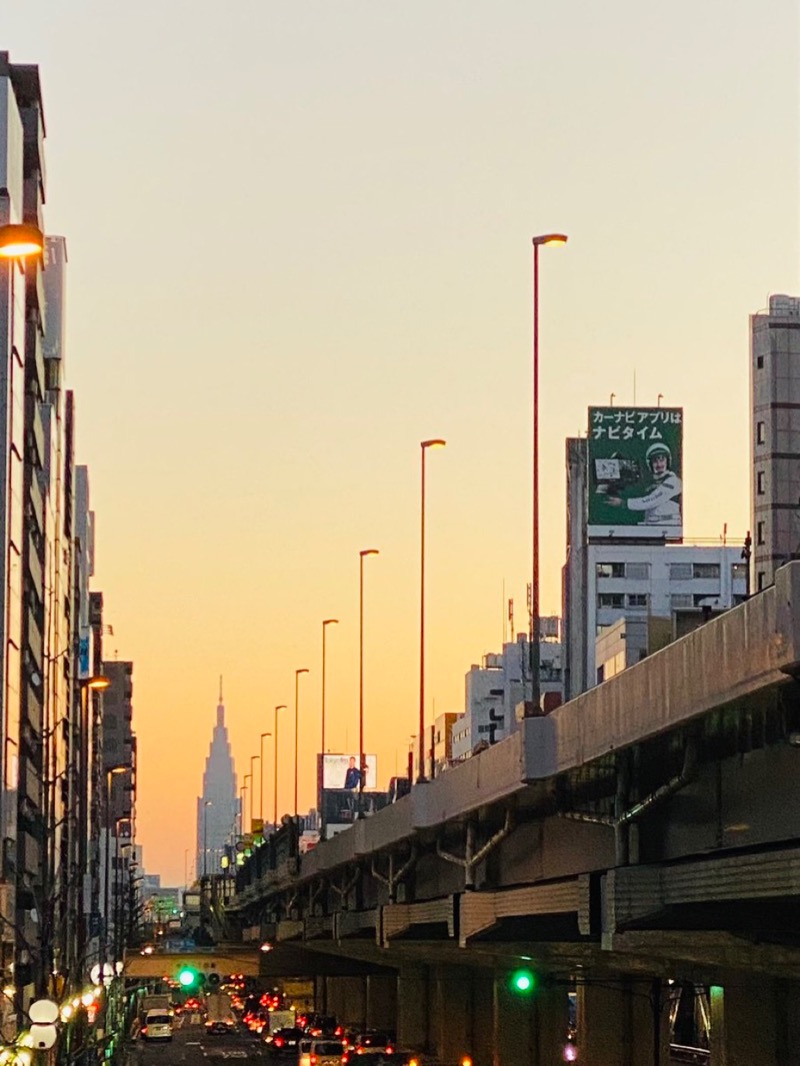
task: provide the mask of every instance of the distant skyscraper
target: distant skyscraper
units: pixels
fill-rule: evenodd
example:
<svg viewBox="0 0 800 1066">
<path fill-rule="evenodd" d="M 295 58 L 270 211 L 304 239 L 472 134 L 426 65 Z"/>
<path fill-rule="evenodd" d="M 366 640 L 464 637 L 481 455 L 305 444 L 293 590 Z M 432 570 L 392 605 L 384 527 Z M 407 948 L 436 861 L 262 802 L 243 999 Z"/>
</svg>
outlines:
<svg viewBox="0 0 800 1066">
<path fill-rule="evenodd" d="M 775 570 L 788 561 L 800 557 L 800 298 L 783 295 L 771 295 L 768 310 L 751 316 L 750 375 L 752 417 L 751 434 L 752 478 L 751 506 L 754 591 L 758 592 L 773 584 Z"/>
<path fill-rule="evenodd" d="M 217 716 L 203 778 L 202 794 L 197 801 L 197 853 L 196 873 L 198 877 L 219 871 L 224 848 L 231 836 L 238 813 L 237 781 L 224 717 L 225 713 L 222 694 L 222 684 L 220 679 L 220 692 Z"/>
</svg>

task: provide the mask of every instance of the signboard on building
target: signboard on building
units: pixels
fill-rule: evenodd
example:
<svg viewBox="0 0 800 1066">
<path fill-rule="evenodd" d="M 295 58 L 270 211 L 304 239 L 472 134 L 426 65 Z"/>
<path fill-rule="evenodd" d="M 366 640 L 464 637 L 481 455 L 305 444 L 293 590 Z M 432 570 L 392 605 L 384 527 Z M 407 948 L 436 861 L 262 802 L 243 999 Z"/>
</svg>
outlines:
<svg viewBox="0 0 800 1066">
<path fill-rule="evenodd" d="M 322 756 L 322 789 L 344 789 L 353 790 L 359 788 L 358 753 L 349 754 L 326 754 Z M 363 786 L 365 790 L 375 790 L 377 786 L 377 755 L 366 754 L 365 759 L 366 772 Z"/>
<path fill-rule="evenodd" d="M 682 476 L 683 412 L 682 408 L 594 407 L 589 409 L 588 442 L 588 498 L 587 523 L 589 538 L 622 538 L 637 537 L 675 541 L 683 538 Z"/>
</svg>

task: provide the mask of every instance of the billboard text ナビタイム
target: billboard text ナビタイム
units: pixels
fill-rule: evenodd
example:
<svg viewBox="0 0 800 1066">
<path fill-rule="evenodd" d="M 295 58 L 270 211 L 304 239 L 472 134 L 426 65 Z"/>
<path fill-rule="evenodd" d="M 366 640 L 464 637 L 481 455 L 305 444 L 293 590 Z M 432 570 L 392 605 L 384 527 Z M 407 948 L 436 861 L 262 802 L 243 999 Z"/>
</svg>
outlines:
<svg viewBox="0 0 800 1066">
<path fill-rule="evenodd" d="M 593 537 L 643 537 L 681 540 L 683 530 L 682 475 L 683 410 L 679 408 L 595 407 L 589 409 L 588 446 L 588 536 Z"/>
</svg>

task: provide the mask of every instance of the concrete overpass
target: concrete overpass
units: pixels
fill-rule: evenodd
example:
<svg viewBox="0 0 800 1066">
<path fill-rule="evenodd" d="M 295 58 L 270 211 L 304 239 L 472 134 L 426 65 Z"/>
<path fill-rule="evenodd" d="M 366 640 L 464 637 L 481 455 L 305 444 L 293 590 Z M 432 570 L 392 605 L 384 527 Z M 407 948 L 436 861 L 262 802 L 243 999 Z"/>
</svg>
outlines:
<svg viewBox="0 0 800 1066">
<path fill-rule="evenodd" d="M 517 733 L 300 858 L 291 826 L 275 835 L 239 873 L 236 895 L 227 908 L 246 938 L 269 936 L 323 956 L 344 957 L 391 969 L 393 973 L 323 980 L 319 998 L 354 1022 L 397 1022 L 400 1040 L 426 1045 L 445 1059 L 469 1049 L 477 1066 L 518 1062 L 521 1047 L 532 1065 L 550 1063 L 565 1038 L 567 984 L 578 988 L 582 1064 L 665 1063 L 671 980 L 709 986 L 713 1066 L 800 1066 L 800 562 L 779 569 L 774 586 L 546 717 L 524 720 Z M 532 1002 L 509 994 L 507 975 L 522 964 L 540 975 L 540 989 Z"/>
</svg>

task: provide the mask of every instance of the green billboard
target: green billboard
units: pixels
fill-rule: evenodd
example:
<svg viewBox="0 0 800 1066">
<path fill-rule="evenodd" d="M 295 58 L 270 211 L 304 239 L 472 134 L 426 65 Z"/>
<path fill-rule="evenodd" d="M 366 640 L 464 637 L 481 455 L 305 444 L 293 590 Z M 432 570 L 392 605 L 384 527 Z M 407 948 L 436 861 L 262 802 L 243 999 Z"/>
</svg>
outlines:
<svg viewBox="0 0 800 1066">
<path fill-rule="evenodd" d="M 588 443 L 588 534 L 590 538 L 617 538 L 640 537 L 680 540 L 683 532 L 682 509 L 682 447 L 683 413 L 682 408 L 592 407 L 589 411 Z"/>
</svg>

